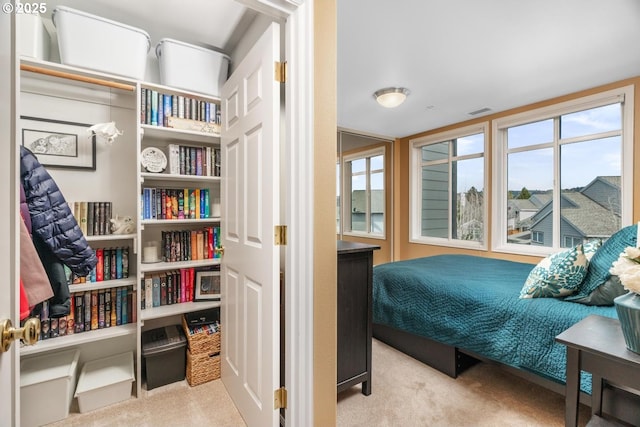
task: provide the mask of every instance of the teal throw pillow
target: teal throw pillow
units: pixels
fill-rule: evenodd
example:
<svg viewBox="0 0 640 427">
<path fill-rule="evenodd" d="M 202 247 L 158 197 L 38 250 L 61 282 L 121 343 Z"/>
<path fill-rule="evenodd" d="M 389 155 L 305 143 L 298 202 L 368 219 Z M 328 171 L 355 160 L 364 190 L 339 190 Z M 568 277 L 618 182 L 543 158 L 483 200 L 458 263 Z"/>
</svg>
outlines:
<svg viewBox="0 0 640 427">
<path fill-rule="evenodd" d="M 600 306 L 613 306 L 614 304 L 613 300 L 618 296 L 625 294 L 628 292 L 623 286 L 618 276 L 611 275 L 609 279 L 595 290 L 588 296 L 573 300 L 573 302 L 576 302 L 587 305 Z"/>
<path fill-rule="evenodd" d="M 631 246 L 635 247 L 637 243 L 637 223 L 623 228 L 614 234 L 607 240 L 601 246 L 592 257 L 589 263 L 586 277 L 577 289 L 576 293 L 566 298 L 567 301 L 573 301 L 578 302 L 582 299 L 588 296 L 607 281 L 611 275 L 609 271 L 613 264 L 618 258 L 625 248 Z"/>
<path fill-rule="evenodd" d="M 583 245 L 580 244 L 575 247 L 551 255 L 540 261 L 536 267 L 530 272 L 520 293 L 520 298 L 551 297 L 563 297 L 572 294 L 577 288 L 585 277 L 587 270 L 588 261 L 583 251 Z"/>
</svg>

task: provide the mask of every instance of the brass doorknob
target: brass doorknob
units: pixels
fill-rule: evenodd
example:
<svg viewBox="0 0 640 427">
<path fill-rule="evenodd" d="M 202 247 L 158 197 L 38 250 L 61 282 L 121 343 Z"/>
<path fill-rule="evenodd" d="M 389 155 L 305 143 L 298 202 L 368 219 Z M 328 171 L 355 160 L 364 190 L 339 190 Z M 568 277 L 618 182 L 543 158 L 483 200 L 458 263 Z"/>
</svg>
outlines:
<svg viewBox="0 0 640 427">
<path fill-rule="evenodd" d="M 221 256 L 224 255 L 225 248 L 223 247 L 225 246 L 215 247 L 215 252 Z"/>
<path fill-rule="evenodd" d="M 14 341 L 20 339 L 27 345 L 33 345 L 38 341 L 40 334 L 40 320 L 37 318 L 30 318 L 25 321 L 23 328 L 14 328 L 10 319 L 7 319 L 0 321 L 0 352 L 6 352 Z"/>
</svg>

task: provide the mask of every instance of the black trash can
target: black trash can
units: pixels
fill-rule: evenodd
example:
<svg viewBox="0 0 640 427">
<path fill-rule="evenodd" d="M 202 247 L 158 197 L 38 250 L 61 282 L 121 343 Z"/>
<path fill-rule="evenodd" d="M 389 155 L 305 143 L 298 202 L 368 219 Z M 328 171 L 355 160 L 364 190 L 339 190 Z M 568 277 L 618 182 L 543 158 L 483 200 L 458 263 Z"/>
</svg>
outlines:
<svg viewBox="0 0 640 427">
<path fill-rule="evenodd" d="M 144 359 L 147 385 L 148 390 L 185 379 L 186 365 L 186 338 L 180 325 L 171 325 L 162 328 L 158 328 L 143 332 L 142 337 L 142 355 Z"/>
</svg>

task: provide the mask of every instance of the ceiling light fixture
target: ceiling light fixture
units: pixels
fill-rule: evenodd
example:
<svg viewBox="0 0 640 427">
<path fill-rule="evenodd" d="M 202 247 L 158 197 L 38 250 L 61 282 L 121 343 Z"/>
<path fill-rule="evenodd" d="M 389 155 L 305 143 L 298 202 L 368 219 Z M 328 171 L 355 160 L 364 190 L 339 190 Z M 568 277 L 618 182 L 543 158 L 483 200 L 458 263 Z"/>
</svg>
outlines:
<svg viewBox="0 0 640 427">
<path fill-rule="evenodd" d="M 409 94 L 409 90 L 405 88 L 395 87 L 391 87 L 378 90 L 373 95 L 377 102 L 381 105 L 387 108 L 394 108 L 398 106 L 404 102 L 406 98 Z"/>
</svg>

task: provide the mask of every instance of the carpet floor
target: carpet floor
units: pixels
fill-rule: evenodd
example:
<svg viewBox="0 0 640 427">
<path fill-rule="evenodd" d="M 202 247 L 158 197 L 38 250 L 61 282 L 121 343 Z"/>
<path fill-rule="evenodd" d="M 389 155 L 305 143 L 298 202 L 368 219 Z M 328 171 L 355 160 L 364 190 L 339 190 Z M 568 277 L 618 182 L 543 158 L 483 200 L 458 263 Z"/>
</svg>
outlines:
<svg viewBox="0 0 640 427">
<path fill-rule="evenodd" d="M 338 395 L 337 420 L 339 426 L 383 426 L 476 427 L 513 426 L 539 427 L 564 426 L 564 397 L 510 374 L 496 366 L 482 363 L 476 364 L 454 379 L 374 339 L 372 357 L 373 373 L 371 396 L 363 396 L 359 385 Z M 585 426 L 590 418 L 590 408 L 580 404 L 579 426 Z"/>
<path fill-rule="evenodd" d="M 338 394 L 337 425 L 341 427 L 401 426 L 458 427 L 489 427 L 506 426 L 541 427 L 564 426 L 564 397 L 516 377 L 490 364 L 477 364 L 454 379 L 374 339 L 373 344 L 373 369 L 372 392 L 370 396 L 362 396 L 360 385 Z M 133 399 L 83 414 L 79 413 L 75 399 L 68 418 L 48 426 L 53 427 L 97 427 L 116 426 L 157 427 L 172 426 L 245 427 L 245 423 L 232 402 L 220 379 L 191 388 L 184 380 L 148 391 L 144 390 L 142 398 Z M 579 427 L 585 427 L 590 417 L 590 408 L 580 405 Z"/>
</svg>

